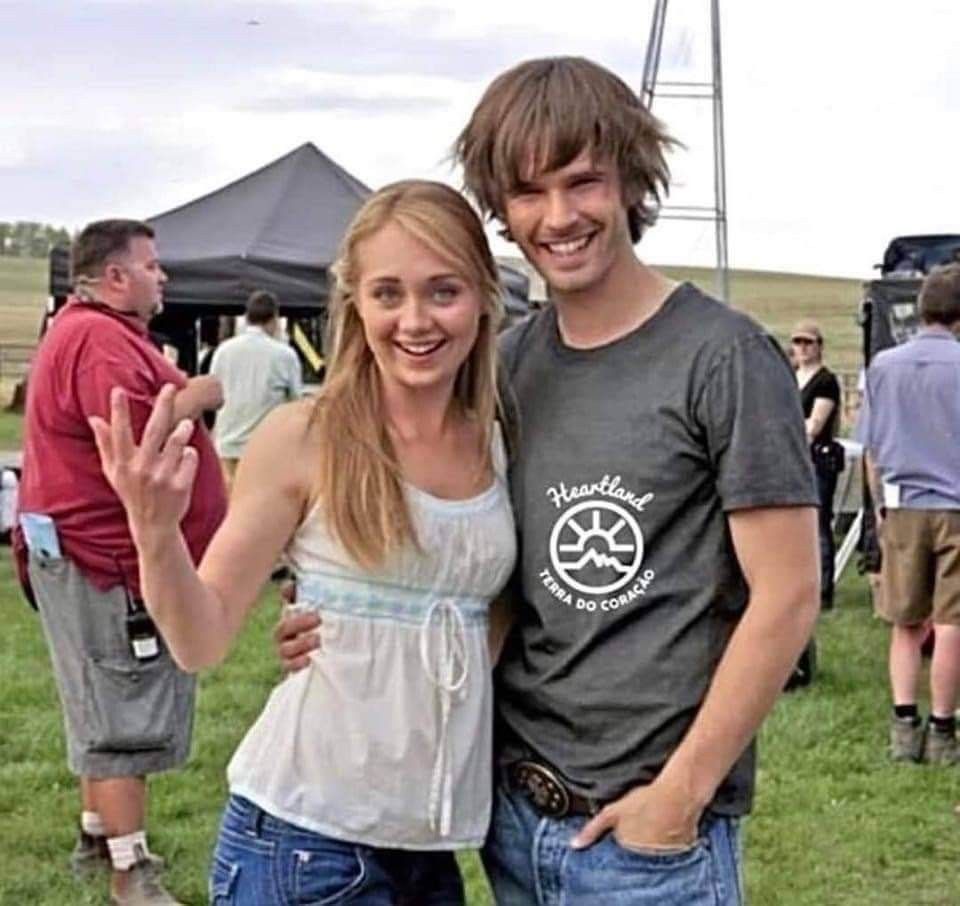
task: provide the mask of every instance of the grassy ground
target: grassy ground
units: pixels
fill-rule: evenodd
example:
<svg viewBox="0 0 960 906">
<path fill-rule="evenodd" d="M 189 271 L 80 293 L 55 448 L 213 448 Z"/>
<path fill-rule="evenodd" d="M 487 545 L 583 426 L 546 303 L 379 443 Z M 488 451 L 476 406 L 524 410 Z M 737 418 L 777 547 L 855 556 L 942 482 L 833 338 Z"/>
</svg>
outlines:
<svg viewBox="0 0 960 906">
<path fill-rule="evenodd" d="M 817 685 L 784 698 L 762 732 L 756 814 L 746 823 L 746 873 L 750 902 L 756 906 L 946 906 L 960 902 L 958 827 L 952 808 L 960 796 L 958 769 L 890 765 L 884 755 L 887 712 L 885 677 L 885 630 L 870 617 L 864 580 L 850 574 L 840 588 L 838 610 L 822 620 L 819 635 L 823 671 Z M 77 886 L 65 869 L 65 857 L 72 843 L 78 807 L 74 782 L 65 767 L 59 711 L 37 620 L 16 593 L 8 562 L 0 562 L 0 619 L 4 628 L 0 649 L 0 812 L 0 903 L 46 905 L 103 903 L 105 886 L 101 880 Z M 224 767 L 234 747 L 258 711 L 278 673 L 267 639 L 277 607 L 270 591 L 225 665 L 202 678 L 193 756 L 187 770 L 152 781 L 151 824 L 154 847 L 170 859 L 169 885 L 191 904 L 206 903 L 205 880 L 210 850 L 225 794 Z M 464 860 L 471 904 L 491 903 L 475 855 Z"/>
<path fill-rule="evenodd" d="M 862 293 L 862 282 L 858 280 L 755 271 L 733 271 L 730 276 L 732 306 L 751 314 L 786 344 L 792 325 L 801 318 L 812 318 L 820 324 L 825 338 L 825 359 L 834 370 L 855 371 L 862 365 L 861 329 L 856 320 Z M 674 278 L 691 280 L 709 292 L 713 291 L 713 274 L 711 270 L 691 268 L 665 268 Z"/>
<path fill-rule="evenodd" d="M 860 330 L 855 320 L 860 298 L 860 281 L 789 274 L 739 271 L 731 274 L 731 297 L 735 306 L 752 314 L 785 342 L 792 324 L 801 317 L 813 317 L 819 321 L 826 337 L 828 363 L 837 370 L 856 371 L 860 365 Z M 43 261 L 0 257 L 0 343 L 35 344 L 46 300 L 47 264 Z M 0 450 L 19 448 L 21 417 L 2 411 L 12 392 L 12 381 L 0 381 Z M 713 285 L 713 273 L 705 269 L 668 268 L 669 273 L 676 278 L 692 280 L 709 291 Z"/>
<path fill-rule="evenodd" d="M 48 267 L 46 260 L 0 257 L 0 344 L 35 344 L 46 303 Z"/>
<path fill-rule="evenodd" d="M 35 345 L 46 304 L 48 264 L 45 260 L 0 257 L 0 344 L 16 344 Z M 3 411 L 11 399 L 14 383 L 9 374 L 0 374 L 0 450 L 18 449 L 20 445 L 21 427 L 21 416 Z"/>
<path fill-rule="evenodd" d="M 0 450 L 14 450 L 19 449 L 21 443 L 22 429 L 22 416 L 8 412 L 0 411 Z"/>
<path fill-rule="evenodd" d="M 5 411 L 12 398 L 15 384 L 14 380 L 0 378 L 0 451 L 7 450 L 17 450 L 21 447 L 22 427 L 23 420 L 21 415 Z"/>
<path fill-rule="evenodd" d="M 801 317 L 812 317 L 820 321 L 826 335 L 828 355 L 833 365 L 842 370 L 854 369 L 859 366 L 859 329 L 855 320 L 861 293 L 861 281 L 753 271 L 736 271 L 731 274 L 731 297 L 733 306 L 749 312 L 770 328 L 780 339 L 785 340 L 792 323 Z M 47 264 L 43 261 L 0 257 L 0 343 L 34 344 L 46 302 Z M 706 268 L 665 268 L 676 279 L 690 279 L 710 292 L 713 287 L 713 273 Z"/>
<path fill-rule="evenodd" d="M 752 903 L 762 906 L 852 906 L 856 904 L 910 904 L 936 906 L 960 903 L 960 884 L 955 869 L 960 850 L 953 805 L 960 797 L 960 772 L 888 765 L 883 750 L 886 724 L 885 631 L 869 617 L 864 582 L 850 576 L 839 591 L 839 611 L 824 620 L 819 634 L 824 672 L 817 686 L 784 699 L 763 732 L 756 814 L 746 825 L 747 881 Z M 37 621 L 17 596 L 8 563 L 0 561 L 0 620 L 5 629 L 0 644 L 0 819 L 0 903 L 63 904 L 102 903 L 103 884 L 76 887 L 62 866 L 73 835 L 77 808 L 74 781 L 65 769 L 59 710 Z M 202 678 L 193 760 L 184 772 L 154 779 L 151 812 L 154 846 L 172 860 L 171 886 L 190 903 L 205 903 L 205 869 L 225 791 L 223 769 L 235 745 L 259 709 L 278 672 L 266 642 L 276 606 L 269 600 L 250 624 L 226 665 Z M 740 271 L 732 276 L 733 304 L 753 314 L 784 340 L 792 322 L 807 315 L 819 320 L 827 336 L 829 361 L 840 369 L 855 369 L 859 362 L 859 330 L 854 321 L 861 290 L 857 281 Z M 33 343 L 44 303 L 45 263 L 0 259 L 0 342 Z M 490 903 L 475 856 L 464 860 L 472 904 Z M 20 418 L 0 413 L 0 449 L 18 446 Z M 711 287 L 710 272 L 670 269 L 673 275 Z M 0 386 L 0 407 L 10 391 Z"/>
</svg>

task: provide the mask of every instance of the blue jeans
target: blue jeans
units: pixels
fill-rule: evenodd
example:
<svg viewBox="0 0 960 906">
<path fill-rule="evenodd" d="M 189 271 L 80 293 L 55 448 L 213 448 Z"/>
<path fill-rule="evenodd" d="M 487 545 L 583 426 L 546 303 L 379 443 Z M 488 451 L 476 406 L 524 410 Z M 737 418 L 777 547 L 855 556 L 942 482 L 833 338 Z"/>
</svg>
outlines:
<svg viewBox="0 0 960 906">
<path fill-rule="evenodd" d="M 421 906 L 464 906 L 463 882 L 453 853 L 446 851 L 412 851 L 376 848 L 335 839 L 296 826 L 276 818 L 241 797 L 231 796 L 227 803 L 213 857 L 209 886 L 211 906 L 332 906 L 336 904 L 362 904 L 366 906 Z"/>
<path fill-rule="evenodd" d="M 676 852 L 643 852 L 621 847 L 609 833 L 586 850 L 572 850 L 568 843 L 586 822 L 586 817 L 545 818 L 535 811 L 522 794 L 500 786 L 496 792 L 492 825 L 482 857 L 498 906 L 689 906 L 741 906 L 743 899 L 740 872 L 738 819 L 711 815 L 702 820 L 700 840 L 691 848 Z"/>
</svg>

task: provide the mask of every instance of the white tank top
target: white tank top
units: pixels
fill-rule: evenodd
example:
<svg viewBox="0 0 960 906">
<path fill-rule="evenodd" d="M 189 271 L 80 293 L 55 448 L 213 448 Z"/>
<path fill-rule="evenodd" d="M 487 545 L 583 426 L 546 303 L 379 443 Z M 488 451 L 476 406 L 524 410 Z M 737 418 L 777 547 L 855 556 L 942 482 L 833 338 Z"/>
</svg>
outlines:
<svg viewBox="0 0 960 906">
<path fill-rule="evenodd" d="M 484 493 L 466 500 L 442 500 L 409 485 L 405 491 L 422 553 L 409 549 L 398 552 L 376 576 L 360 570 L 327 531 L 318 505 L 311 510 L 288 545 L 287 554 L 297 575 L 298 603 L 321 613 L 320 646 L 308 668 L 288 676 L 274 689 L 260 717 L 245 736 L 228 767 L 229 789 L 278 817 L 318 833 L 371 846 L 430 850 L 479 847 L 486 833 L 490 815 L 492 755 L 492 688 L 487 636 L 489 602 L 506 583 L 516 560 L 515 528 L 506 484 L 503 440 L 498 425 L 493 441 L 495 481 Z"/>
</svg>

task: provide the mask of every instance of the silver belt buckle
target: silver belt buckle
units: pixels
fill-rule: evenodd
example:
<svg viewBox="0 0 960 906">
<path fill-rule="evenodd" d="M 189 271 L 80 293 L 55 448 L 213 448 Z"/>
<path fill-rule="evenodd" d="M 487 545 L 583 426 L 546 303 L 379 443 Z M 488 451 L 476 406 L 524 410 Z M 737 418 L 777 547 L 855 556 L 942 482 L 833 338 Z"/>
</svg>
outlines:
<svg viewBox="0 0 960 906">
<path fill-rule="evenodd" d="M 562 781 L 548 768 L 535 762 L 523 760 L 512 764 L 511 770 L 515 784 L 520 787 L 538 811 L 550 818 L 562 818 L 568 814 L 570 807 L 570 796 Z"/>
</svg>

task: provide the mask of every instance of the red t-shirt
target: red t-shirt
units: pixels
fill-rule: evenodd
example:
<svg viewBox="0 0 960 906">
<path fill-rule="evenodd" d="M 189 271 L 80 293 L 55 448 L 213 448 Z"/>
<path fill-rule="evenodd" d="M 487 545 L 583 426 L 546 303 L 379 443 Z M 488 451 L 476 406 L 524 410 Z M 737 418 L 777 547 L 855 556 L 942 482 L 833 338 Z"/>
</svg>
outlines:
<svg viewBox="0 0 960 906">
<path fill-rule="evenodd" d="M 39 346 L 29 376 L 24 432 L 23 463 L 18 505 L 20 511 L 48 514 L 54 520 L 63 554 L 71 559 L 94 585 L 103 590 L 125 583 L 132 593 L 140 596 L 137 554 L 129 532 L 125 508 L 104 477 L 88 418 L 94 414 L 110 420 L 110 389 L 122 385 L 129 400 L 133 435 L 138 441 L 157 395 L 166 382 L 182 389 L 188 379 L 152 345 L 141 322 L 99 304 L 71 301 L 59 312 Z M 221 470 L 208 433 L 199 421 L 190 442 L 198 452 L 199 463 L 190 506 L 180 526 L 194 562 L 198 562 L 226 512 L 226 499 Z"/>
</svg>

